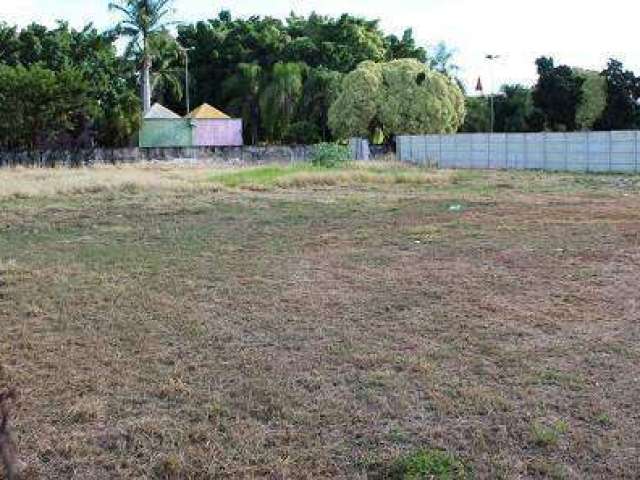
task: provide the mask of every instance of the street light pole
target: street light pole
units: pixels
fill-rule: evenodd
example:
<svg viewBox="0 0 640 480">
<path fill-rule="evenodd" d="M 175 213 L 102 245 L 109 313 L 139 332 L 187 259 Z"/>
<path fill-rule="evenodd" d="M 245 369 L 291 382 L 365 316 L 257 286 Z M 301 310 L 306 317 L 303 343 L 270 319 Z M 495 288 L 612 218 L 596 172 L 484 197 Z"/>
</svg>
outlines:
<svg viewBox="0 0 640 480">
<path fill-rule="evenodd" d="M 190 100 L 189 77 L 189 51 L 194 50 L 194 47 L 187 48 L 183 47 L 178 43 L 178 48 L 184 53 L 185 57 L 185 86 L 186 108 L 186 114 L 188 115 L 190 112 Z"/>
<path fill-rule="evenodd" d="M 488 54 L 484 57 L 489 60 L 490 70 L 490 93 L 489 91 L 490 99 L 490 132 L 494 133 L 495 118 L 494 101 L 494 89 L 493 66 L 493 61 L 497 60 L 502 56 L 494 54 Z"/>
</svg>

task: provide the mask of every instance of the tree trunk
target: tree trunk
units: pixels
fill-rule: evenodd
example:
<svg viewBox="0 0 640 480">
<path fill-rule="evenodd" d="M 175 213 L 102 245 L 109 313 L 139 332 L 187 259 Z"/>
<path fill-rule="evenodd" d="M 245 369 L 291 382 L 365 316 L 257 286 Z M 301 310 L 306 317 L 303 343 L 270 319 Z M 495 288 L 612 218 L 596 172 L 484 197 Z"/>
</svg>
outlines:
<svg viewBox="0 0 640 480">
<path fill-rule="evenodd" d="M 146 54 L 143 62 L 142 83 L 142 90 L 143 110 L 145 115 L 150 109 L 151 107 L 151 97 L 150 74 L 151 64 L 150 60 Z"/>
</svg>

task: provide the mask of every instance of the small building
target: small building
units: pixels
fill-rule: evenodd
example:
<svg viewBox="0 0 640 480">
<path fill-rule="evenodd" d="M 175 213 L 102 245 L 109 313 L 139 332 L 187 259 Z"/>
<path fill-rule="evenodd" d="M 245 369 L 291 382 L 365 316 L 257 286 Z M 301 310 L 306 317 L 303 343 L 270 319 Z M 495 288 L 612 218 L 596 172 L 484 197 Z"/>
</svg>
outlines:
<svg viewBox="0 0 640 480">
<path fill-rule="evenodd" d="M 151 108 L 144 117 L 143 120 L 139 138 L 139 146 L 144 148 L 159 147 L 188 147 L 192 146 L 192 128 L 190 119 L 184 119 L 177 114 L 156 102 Z"/>
<path fill-rule="evenodd" d="M 215 146 L 243 146 L 242 129 L 242 120 L 231 118 L 219 110 L 205 103 L 191 112 L 184 118 L 156 102 L 143 118 L 139 139 L 139 146 L 143 148 L 170 147 Z"/>
<path fill-rule="evenodd" d="M 243 145 L 243 127 L 242 120 L 229 117 L 228 115 L 214 107 L 205 103 L 192 111 L 186 117 L 192 120 L 194 129 L 192 138 L 193 146 L 239 146 Z"/>
</svg>

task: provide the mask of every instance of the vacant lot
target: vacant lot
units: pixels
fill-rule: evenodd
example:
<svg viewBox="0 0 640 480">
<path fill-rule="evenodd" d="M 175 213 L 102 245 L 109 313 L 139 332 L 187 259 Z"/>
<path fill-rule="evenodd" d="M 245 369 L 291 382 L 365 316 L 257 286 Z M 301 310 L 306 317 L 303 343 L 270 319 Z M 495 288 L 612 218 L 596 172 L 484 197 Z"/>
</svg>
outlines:
<svg viewBox="0 0 640 480">
<path fill-rule="evenodd" d="M 21 170 L 0 173 L 0 387 L 14 383 L 21 393 L 15 420 L 19 452 L 29 465 L 28 478 L 108 479 L 305 478 L 485 478 L 526 479 L 639 478 L 640 450 L 640 178 L 529 173 L 428 171 L 385 165 L 329 171 L 297 167 L 234 171 L 171 167 L 134 167 L 71 171 Z"/>
</svg>

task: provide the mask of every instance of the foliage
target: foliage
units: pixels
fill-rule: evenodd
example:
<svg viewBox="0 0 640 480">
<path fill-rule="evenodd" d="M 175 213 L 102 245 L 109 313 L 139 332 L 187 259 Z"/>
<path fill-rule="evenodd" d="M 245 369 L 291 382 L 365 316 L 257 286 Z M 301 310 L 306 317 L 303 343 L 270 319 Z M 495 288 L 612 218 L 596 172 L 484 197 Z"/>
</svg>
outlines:
<svg viewBox="0 0 640 480">
<path fill-rule="evenodd" d="M 380 65 L 373 62 L 364 62 L 357 69 L 345 76 L 339 94 L 330 108 L 328 113 L 329 119 L 329 125 L 334 135 L 339 138 L 345 138 L 352 136 L 365 137 L 370 135 L 375 127 L 379 127 L 379 106 L 382 102 L 382 89 L 383 79 Z M 378 125 L 374 125 L 377 121 Z"/>
<path fill-rule="evenodd" d="M 88 145 L 90 138 L 88 134 L 90 127 L 90 120 L 95 116 L 97 105 L 90 95 L 89 85 L 78 69 L 66 68 L 58 72 L 47 69 L 39 65 L 29 67 L 0 65 L 0 146 L 7 148 L 42 148 L 65 147 L 77 144 L 80 139 Z"/>
<path fill-rule="evenodd" d="M 386 37 L 387 52 L 385 58 L 388 61 L 400 58 L 414 58 L 424 63 L 428 61 L 438 64 L 442 64 L 441 58 L 437 59 L 434 58 L 438 56 L 439 49 L 433 57 L 429 56 L 425 48 L 417 46 L 414 38 L 412 29 L 406 29 L 403 34 L 402 38 L 399 38 L 394 35 L 390 35 Z"/>
<path fill-rule="evenodd" d="M 364 61 L 389 61 L 402 57 L 414 58 L 449 71 L 450 49 L 439 46 L 432 52 L 418 45 L 410 28 L 399 37 L 384 34 L 377 21 L 350 15 L 331 17 L 314 14 L 304 17 L 292 14 L 284 20 L 266 17 L 233 18 L 228 11 L 222 11 L 215 19 L 178 26 L 178 40 L 185 48 L 194 48 L 189 54 L 192 104 L 207 102 L 244 119 L 245 142 L 255 144 L 262 141 L 303 143 L 333 140 L 333 135 L 328 123 L 328 111 L 338 94 L 344 76 Z M 54 72 L 70 68 L 77 69 L 88 83 L 89 95 L 97 100 L 98 108 L 90 118 L 94 140 L 105 147 L 129 144 L 139 127 L 140 117 L 138 95 L 142 97 L 143 108 L 147 108 L 153 98 L 178 112 L 183 112 L 184 83 L 183 78 L 185 56 L 167 29 L 172 11 L 171 0 L 113 0 L 109 4 L 112 11 L 120 14 L 120 22 L 111 30 L 100 34 L 90 25 L 77 32 L 62 22 L 52 29 L 35 24 L 20 29 L 0 23 L 0 63 L 14 67 L 21 65 L 28 67 L 37 63 Z M 119 36 L 128 38 L 128 43 L 122 56 L 116 55 L 115 42 Z"/>
<path fill-rule="evenodd" d="M 534 106 L 542 113 L 545 129 L 556 131 L 575 131 L 577 127 L 576 114 L 582 99 L 583 93 L 582 88 L 584 80 L 569 67 L 565 65 L 555 66 L 552 58 L 542 57 L 536 60 L 539 77 L 538 81 L 533 91 L 533 98 Z"/>
<path fill-rule="evenodd" d="M 465 112 L 464 97 L 457 84 L 448 77 L 432 70 L 414 59 L 401 59 L 385 63 L 365 62 L 345 77 L 340 94 L 329 109 L 329 124 L 334 134 L 341 138 L 352 136 L 370 136 L 380 127 L 387 137 L 399 134 L 450 133 L 457 131 L 464 119 Z"/>
<path fill-rule="evenodd" d="M 322 143 L 315 146 L 312 160 L 312 164 L 319 167 L 332 168 L 336 167 L 349 161 L 350 157 L 350 152 L 348 147 L 334 143 Z"/>
<path fill-rule="evenodd" d="M 274 66 L 267 84 L 260 95 L 260 104 L 263 125 L 267 140 L 282 141 L 285 133 L 289 127 L 296 109 L 296 104 L 301 94 L 303 86 L 303 67 L 296 63 L 284 63 L 278 62 Z"/>
<path fill-rule="evenodd" d="M 400 458 L 385 472 L 380 477 L 392 480 L 420 480 L 424 479 L 443 480 L 464 480 L 471 477 L 467 467 L 457 458 L 453 455 L 444 451 L 438 450 L 418 450 Z"/>
<path fill-rule="evenodd" d="M 0 51 L 0 64 L 13 68 L 21 66 L 29 70 L 36 65 L 56 75 L 52 87 L 63 77 L 62 71 L 73 71 L 84 80 L 82 89 L 86 89 L 86 97 L 90 99 L 87 108 L 81 108 L 75 117 L 86 117 L 91 126 L 91 134 L 100 145 L 117 146 L 126 144 L 138 128 L 139 120 L 135 98 L 136 81 L 134 64 L 117 56 L 114 44 L 115 36 L 110 33 L 100 33 L 90 25 L 80 30 L 71 29 L 67 23 L 61 21 L 52 30 L 34 23 L 21 30 L 0 23 L 0 37 L 2 44 Z M 44 104 L 57 101 L 52 92 L 43 92 L 39 90 L 44 84 L 35 80 L 44 76 L 42 71 L 35 70 L 27 73 L 16 70 L 12 75 L 4 69 L 4 75 L 21 77 L 30 76 L 30 81 L 24 84 L 15 83 L 3 85 L 4 95 L 29 102 L 38 101 Z M 18 131 L 13 123 L 13 105 L 0 120 L 7 127 L 13 125 L 14 133 L 10 142 L 3 145 L 14 148 L 33 146 L 35 132 Z M 24 119 L 24 124 L 37 123 L 38 119 Z M 78 105 L 73 100 L 70 105 Z M 58 129 L 51 135 L 56 136 Z M 43 105 L 44 111 L 49 107 Z"/>
<path fill-rule="evenodd" d="M 319 133 L 319 139 L 312 141 L 305 141 L 302 136 L 297 138 L 298 143 L 316 143 L 319 141 L 326 141 L 331 138 L 331 134 L 328 124 L 328 111 L 331 104 L 337 96 L 344 75 L 339 72 L 330 70 L 324 67 L 317 67 L 307 71 L 302 94 L 299 104 L 299 109 L 297 117 L 306 119 L 302 121 L 313 125 L 312 131 Z"/>
<path fill-rule="evenodd" d="M 152 43 L 158 41 L 157 37 L 162 36 L 167 39 L 166 29 L 169 24 L 166 19 L 171 12 L 170 6 L 173 0 L 116 0 L 109 3 L 109 9 L 117 12 L 123 17 L 114 29 L 116 33 L 130 39 L 127 48 L 127 56 L 137 55 L 140 59 L 142 83 L 141 95 L 142 95 L 143 112 L 149 111 L 151 98 L 151 71 L 153 60 L 153 54 L 158 54 L 159 49 L 153 50 Z"/>
<path fill-rule="evenodd" d="M 411 29 L 407 29 L 401 38 L 384 34 L 376 21 L 344 14 L 338 17 L 328 17 L 313 13 L 306 17 L 291 14 L 285 21 L 269 17 L 233 18 L 228 11 L 223 11 L 214 19 L 178 27 L 178 39 L 183 46 L 195 49 L 189 54 L 195 103 L 207 102 L 245 119 L 245 141 L 253 143 L 263 140 L 303 142 L 315 137 L 325 141 L 332 139 L 332 132 L 328 125 L 328 111 L 336 96 L 343 76 L 365 61 L 379 62 L 404 57 L 415 58 L 421 62 L 429 61 L 432 57 L 425 48 L 417 46 Z M 285 76 L 282 65 L 299 65 L 301 75 L 294 71 L 296 67 L 289 67 Z M 168 106 L 178 108 L 177 99 L 168 99 Z M 287 106 L 281 102 L 285 95 L 290 100 Z M 307 131 L 302 126 L 315 125 Z M 249 86 L 247 94 L 242 85 Z M 298 88 L 301 78 L 302 88 Z M 435 61 L 442 64 L 441 58 Z"/>
<path fill-rule="evenodd" d="M 461 132 L 470 133 L 477 133 L 488 132 L 490 129 L 490 110 L 488 98 L 482 96 L 480 97 L 466 97 L 465 101 L 466 111 L 465 120 L 460 129 Z"/>
<path fill-rule="evenodd" d="M 495 114 L 495 125 L 494 127 L 496 132 L 525 132 L 532 131 L 534 127 L 531 122 L 534 114 L 534 109 L 531 91 L 528 87 L 517 85 L 504 85 L 501 89 L 502 95 L 496 97 L 494 102 Z"/>
<path fill-rule="evenodd" d="M 589 70 L 585 70 L 576 68 L 574 72 L 584 80 L 582 87 L 582 99 L 578 107 L 576 114 L 576 120 L 577 128 L 581 130 L 591 130 L 597 121 L 601 116 L 607 104 L 607 83 L 605 77 L 598 72 Z"/>
<path fill-rule="evenodd" d="M 640 77 L 636 77 L 632 71 L 625 70 L 622 63 L 614 59 L 610 59 L 607 68 L 602 73 L 606 81 L 607 98 L 606 105 L 601 117 L 596 123 L 595 128 L 602 130 L 631 129 L 640 128 L 640 108 L 637 101 L 640 99 Z"/>
<path fill-rule="evenodd" d="M 259 107 L 260 94 L 263 82 L 263 70 L 261 66 L 256 64 L 241 63 L 235 72 L 222 83 L 222 90 L 229 99 L 228 104 L 230 111 L 241 117 L 244 122 L 244 127 L 245 137 L 252 144 L 257 143 L 259 137 L 260 119 L 260 105 Z"/>
<path fill-rule="evenodd" d="M 322 135 L 318 127 L 314 122 L 301 120 L 289 125 L 284 135 L 284 141 L 289 144 L 315 144 L 325 140 Z"/>
</svg>

